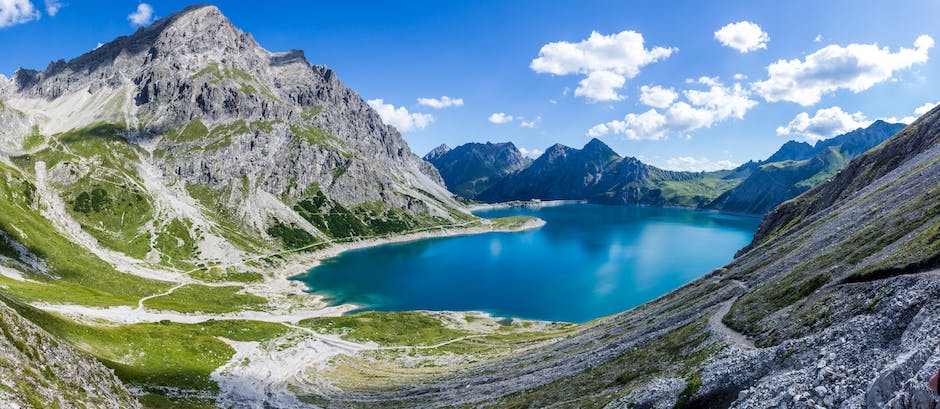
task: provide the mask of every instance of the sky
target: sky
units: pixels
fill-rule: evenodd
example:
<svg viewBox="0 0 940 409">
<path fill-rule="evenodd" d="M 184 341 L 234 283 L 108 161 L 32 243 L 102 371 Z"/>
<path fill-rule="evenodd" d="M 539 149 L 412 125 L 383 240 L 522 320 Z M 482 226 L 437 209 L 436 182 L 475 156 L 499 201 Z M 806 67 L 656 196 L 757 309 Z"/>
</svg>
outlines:
<svg viewBox="0 0 940 409">
<path fill-rule="evenodd" d="M 443 142 L 452 147 L 467 142 L 512 142 L 527 155 L 536 155 L 556 142 L 579 148 L 596 136 L 619 153 L 668 169 L 713 170 L 767 157 L 789 139 L 813 142 L 868 125 L 876 119 L 909 122 L 940 101 L 940 66 L 934 40 L 940 40 L 940 1 L 689 1 L 685 2 L 563 1 L 337 1 L 253 2 L 221 0 L 215 3 L 236 26 L 250 33 L 267 50 L 303 49 L 311 63 L 329 66 L 379 112 L 385 122 L 399 129 L 415 153 L 422 155 Z M 0 0 L 0 74 L 10 77 L 18 67 L 42 69 L 55 60 L 72 58 L 191 4 L 183 1 Z"/>
</svg>

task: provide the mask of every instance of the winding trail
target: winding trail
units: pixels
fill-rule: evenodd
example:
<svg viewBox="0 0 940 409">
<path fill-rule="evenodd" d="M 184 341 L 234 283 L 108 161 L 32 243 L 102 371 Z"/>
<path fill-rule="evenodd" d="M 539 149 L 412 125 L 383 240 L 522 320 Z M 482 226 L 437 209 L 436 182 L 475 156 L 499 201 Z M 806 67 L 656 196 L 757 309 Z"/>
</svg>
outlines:
<svg viewBox="0 0 940 409">
<path fill-rule="evenodd" d="M 708 323 L 713 334 L 724 341 L 743 350 L 752 350 L 756 349 L 755 344 L 743 334 L 727 326 L 723 321 L 724 317 L 729 313 L 731 307 L 738 299 L 741 295 L 737 295 L 721 304 L 714 314 L 709 318 Z M 743 282 L 736 280 L 731 281 L 735 287 L 747 290 L 748 288 Z"/>
</svg>

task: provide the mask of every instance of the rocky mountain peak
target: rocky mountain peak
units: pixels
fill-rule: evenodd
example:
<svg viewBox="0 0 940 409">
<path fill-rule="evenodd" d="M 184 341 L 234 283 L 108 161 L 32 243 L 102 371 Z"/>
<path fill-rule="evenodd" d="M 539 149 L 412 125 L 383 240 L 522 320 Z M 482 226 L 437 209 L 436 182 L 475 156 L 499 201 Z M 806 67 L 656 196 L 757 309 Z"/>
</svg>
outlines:
<svg viewBox="0 0 940 409">
<path fill-rule="evenodd" d="M 437 147 L 433 149 L 425 155 L 423 159 L 427 161 L 432 163 L 436 160 L 440 158 L 447 153 L 451 151 L 451 149 L 447 144 L 442 144 Z"/>
<path fill-rule="evenodd" d="M 606 158 L 612 157 L 619 156 L 616 152 L 612 150 L 609 146 L 597 138 L 593 138 L 582 148 L 582 152 L 589 155 L 594 156 Z"/>
<path fill-rule="evenodd" d="M 134 37 L 153 37 L 153 45 L 148 51 L 150 60 L 184 55 L 195 55 L 223 62 L 228 59 L 242 58 L 246 54 L 266 54 L 250 35 L 236 28 L 226 16 L 215 6 L 204 5 L 190 7 L 156 22 L 149 27 L 138 30 Z"/>
</svg>

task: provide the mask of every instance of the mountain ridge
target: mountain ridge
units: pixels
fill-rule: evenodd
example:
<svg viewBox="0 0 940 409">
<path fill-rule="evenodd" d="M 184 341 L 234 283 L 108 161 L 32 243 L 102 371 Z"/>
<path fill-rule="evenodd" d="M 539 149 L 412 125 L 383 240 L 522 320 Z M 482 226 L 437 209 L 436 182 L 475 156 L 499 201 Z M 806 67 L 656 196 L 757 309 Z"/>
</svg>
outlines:
<svg viewBox="0 0 940 409">
<path fill-rule="evenodd" d="M 876 145 L 904 127 L 900 124 L 890 124 L 879 120 L 864 128 L 860 128 L 811 145 L 805 142 L 788 141 L 764 161 L 750 161 L 733 169 L 707 172 L 673 171 L 656 168 L 632 157 L 622 157 L 597 138 L 592 138 L 581 150 L 556 143 L 529 164 L 499 177 L 490 176 L 486 181 L 486 189 L 469 190 L 458 188 L 454 175 L 442 171 L 445 181 L 452 190 L 464 198 L 493 202 L 536 199 L 574 199 L 606 204 L 629 204 L 674 206 L 700 208 L 747 214 L 763 214 L 781 202 L 796 196 L 835 173 L 851 159 Z M 457 166 L 470 167 L 471 163 L 450 163 L 451 167 Z M 458 160 L 473 162 L 473 157 L 463 157 Z"/>
</svg>

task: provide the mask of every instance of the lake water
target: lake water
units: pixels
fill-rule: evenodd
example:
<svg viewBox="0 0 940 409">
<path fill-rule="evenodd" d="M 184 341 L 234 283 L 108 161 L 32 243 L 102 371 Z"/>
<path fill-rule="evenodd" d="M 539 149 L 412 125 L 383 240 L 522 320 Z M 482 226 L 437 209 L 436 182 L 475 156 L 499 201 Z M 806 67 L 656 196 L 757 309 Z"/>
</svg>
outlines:
<svg viewBox="0 0 940 409">
<path fill-rule="evenodd" d="M 574 204 L 534 209 L 511 208 L 476 213 L 488 218 L 518 215 L 532 215 L 544 219 L 548 224 L 536 230 L 514 233 L 495 233 L 423 240 L 349 251 L 324 261 L 301 278 L 313 292 L 328 294 L 332 303 L 356 303 L 368 309 L 385 311 L 424 310 L 486 311 L 498 316 L 557 321 L 582 322 L 623 311 L 658 297 L 731 261 L 735 252 L 750 241 L 759 223 L 759 218 L 683 209 Z"/>
</svg>

